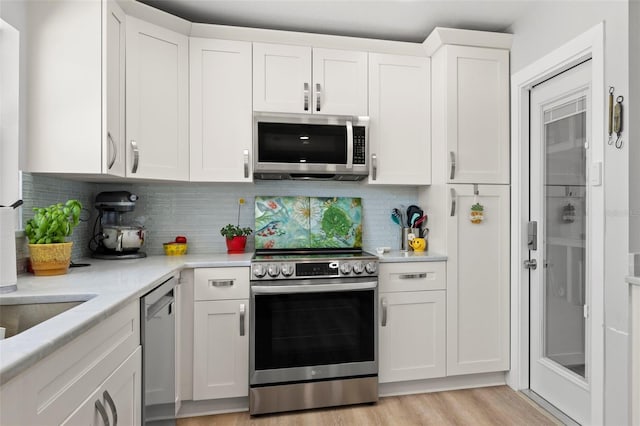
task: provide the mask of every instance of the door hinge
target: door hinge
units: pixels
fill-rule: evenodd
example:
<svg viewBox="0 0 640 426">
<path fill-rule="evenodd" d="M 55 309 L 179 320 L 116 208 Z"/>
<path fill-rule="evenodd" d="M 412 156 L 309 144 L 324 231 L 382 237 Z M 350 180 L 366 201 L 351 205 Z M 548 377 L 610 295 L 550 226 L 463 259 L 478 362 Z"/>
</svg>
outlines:
<svg viewBox="0 0 640 426">
<path fill-rule="evenodd" d="M 537 268 L 537 263 L 536 259 L 533 259 L 529 260 L 525 260 L 524 263 L 524 268 L 527 269 L 532 270 L 536 270 Z"/>
<path fill-rule="evenodd" d="M 583 315 L 585 319 L 588 319 L 589 317 L 589 306 L 585 304 L 584 306 L 583 304 Z"/>
</svg>

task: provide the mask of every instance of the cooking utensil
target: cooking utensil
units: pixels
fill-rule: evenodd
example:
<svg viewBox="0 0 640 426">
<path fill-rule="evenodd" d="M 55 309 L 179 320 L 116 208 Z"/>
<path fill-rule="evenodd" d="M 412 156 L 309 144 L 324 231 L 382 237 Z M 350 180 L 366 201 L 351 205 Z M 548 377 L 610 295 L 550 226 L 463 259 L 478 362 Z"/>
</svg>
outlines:
<svg viewBox="0 0 640 426">
<path fill-rule="evenodd" d="M 423 211 L 418 206 L 414 205 L 410 205 L 407 209 L 407 226 L 412 227 L 413 229 L 414 225 L 415 221 L 416 221 L 423 215 Z"/>
<path fill-rule="evenodd" d="M 20 200 L 15 201 L 14 203 L 8 206 L 6 206 L 0 205 L 0 207 L 9 207 L 13 209 L 15 209 L 23 204 L 23 200 L 20 199 Z"/>
<path fill-rule="evenodd" d="M 421 224 L 425 222 L 427 218 L 426 215 L 423 215 L 415 221 L 414 226 L 415 227 L 417 228 L 420 227 Z"/>
<path fill-rule="evenodd" d="M 395 223 L 401 226 L 403 226 L 402 223 L 403 220 L 402 215 L 399 209 L 395 208 L 393 208 L 391 213 L 391 217 L 394 222 Z"/>
</svg>

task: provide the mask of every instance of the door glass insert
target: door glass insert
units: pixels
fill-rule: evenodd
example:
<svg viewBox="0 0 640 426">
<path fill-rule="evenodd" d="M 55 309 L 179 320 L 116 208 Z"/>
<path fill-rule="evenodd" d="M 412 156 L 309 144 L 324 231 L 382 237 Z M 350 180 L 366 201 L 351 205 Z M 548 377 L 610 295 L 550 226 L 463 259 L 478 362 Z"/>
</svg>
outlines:
<svg viewBox="0 0 640 426">
<path fill-rule="evenodd" d="M 545 173 L 544 180 L 545 222 L 544 241 L 545 247 L 544 290 L 544 326 L 543 355 L 581 377 L 586 378 L 585 353 L 585 320 L 584 316 L 586 269 L 586 147 L 586 100 L 584 96 L 561 105 L 556 105 L 544 112 L 544 151 Z"/>
</svg>

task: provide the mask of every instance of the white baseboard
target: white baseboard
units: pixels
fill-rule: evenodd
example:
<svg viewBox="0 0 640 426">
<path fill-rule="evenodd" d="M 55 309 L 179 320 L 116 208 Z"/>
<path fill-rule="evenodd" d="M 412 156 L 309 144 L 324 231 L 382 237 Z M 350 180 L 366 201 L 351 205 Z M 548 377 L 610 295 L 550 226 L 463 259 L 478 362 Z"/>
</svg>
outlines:
<svg viewBox="0 0 640 426">
<path fill-rule="evenodd" d="M 465 375 L 423 380 L 379 384 L 379 397 L 413 394 L 493 386 L 506 385 L 505 372 Z M 188 400 L 183 401 L 177 417 L 180 418 L 248 411 L 249 402 L 247 397 L 197 401 Z"/>
<path fill-rule="evenodd" d="M 489 373 L 446 377 L 442 378 L 390 383 L 383 383 L 379 384 L 379 395 L 382 397 L 387 396 L 404 395 L 420 393 L 426 393 L 462 389 L 493 386 L 504 385 L 506 384 L 505 372 L 498 372 L 494 373 Z"/>
</svg>

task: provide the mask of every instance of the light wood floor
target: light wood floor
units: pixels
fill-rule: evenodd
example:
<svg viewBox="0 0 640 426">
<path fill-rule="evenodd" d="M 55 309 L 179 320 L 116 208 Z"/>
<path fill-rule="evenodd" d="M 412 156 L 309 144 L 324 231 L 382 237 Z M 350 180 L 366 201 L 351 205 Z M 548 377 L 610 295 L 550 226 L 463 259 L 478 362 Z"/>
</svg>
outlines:
<svg viewBox="0 0 640 426">
<path fill-rule="evenodd" d="M 561 425 L 561 423 L 524 397 L 506 386 L 491 387 L 381 398 L 377 404 L 370 404 L 257 416 L 252 417 L 246 412 L 178 419 L 177 426 L 242 426 L 247 425 L 270 426 L 381 425 Z"/>
</svg>

